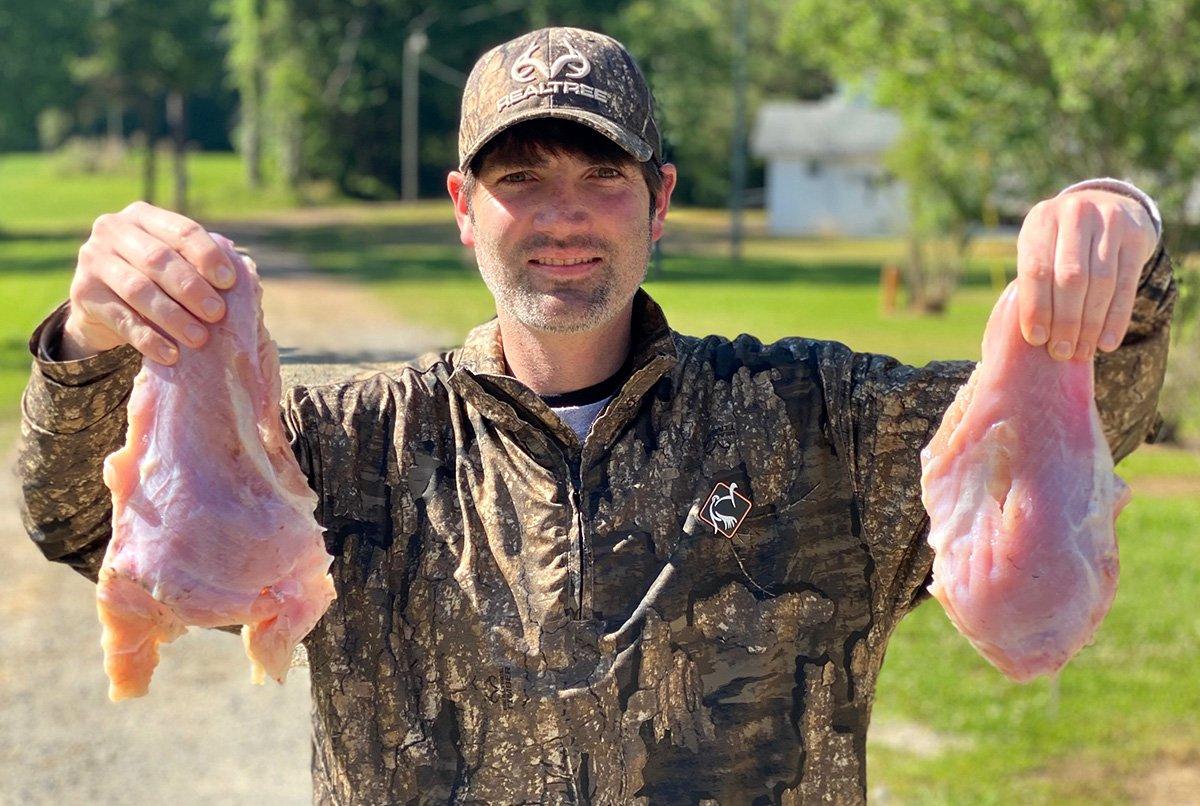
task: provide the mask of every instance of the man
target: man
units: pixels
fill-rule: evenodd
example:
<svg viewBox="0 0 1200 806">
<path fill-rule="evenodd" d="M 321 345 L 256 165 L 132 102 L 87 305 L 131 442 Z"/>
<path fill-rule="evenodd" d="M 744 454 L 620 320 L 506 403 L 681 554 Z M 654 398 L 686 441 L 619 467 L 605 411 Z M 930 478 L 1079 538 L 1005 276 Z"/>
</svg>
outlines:
<svg viewBox="0 0 1200 806">
<path fill-rule="evenodd" d="M 640 289 L 652 244 L 661 234 L 677 173 L 663 163 L 649 92 L 633 60 L 618 43 L 596 33 L 560 28 L 535 31 L 490 51 L 474 66 L 464 95 L 459 168 L 447 179 L 463 243 L 474 248 L 498 318 L 473 330 L 462 347 L 391 375 L 288 391 L 282 412 L 298 461 L 318 494 L 339 597 L 306 642 L 312 673 L 314 799 L 322 803 L 666 803 L 857 802 L 865 798 L 865 737 L 878 674 L 893 628 L 925 595 L 932 560 L 919 493 L 919 455 L 972 364 L 940 361 L 918 369 L 830 342 L 683 337 L 669 329 L 660 308 Z M 100 220 L 81 254 L 69 301 L 34 333 L 35 367 L 24 401 L 26 526 L 45 554 L 94 578 L 109 535 L 109 497 L 100 480 L 100 460 L 124 440 L 124 402 L 141 356 L 166 361 L 204 341 L 203 323 L 219 319 L 220 255 L 198 224 L 140 203 Z M 1099 409 L 1116 458 L 1131 452 L 1153 429 L 1175 290 L 1151 203 L 1129 186 L 1101 180 L 1034 207 L 1020 235 L 1020 296 L 1026 337 L 1062 360 L 1095 360 Z"/>
</svg>

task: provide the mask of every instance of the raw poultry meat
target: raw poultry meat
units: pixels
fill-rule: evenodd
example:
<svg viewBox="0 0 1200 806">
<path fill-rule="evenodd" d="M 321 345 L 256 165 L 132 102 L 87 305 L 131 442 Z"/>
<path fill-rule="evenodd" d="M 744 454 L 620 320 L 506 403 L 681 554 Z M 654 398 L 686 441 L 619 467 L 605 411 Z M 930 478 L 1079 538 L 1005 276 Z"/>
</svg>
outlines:
<svg viewBox="0 0 1200 806">
<path fill-rule="evenodd" d="M 948 409 L 937 433 L 921 454 L 923 501 L 931 520 L 929 542 L 935 552 L 931 592 L 942 604 L 953 623 L 986 659 L 1015 681 L 1025 682 L 1041 674 L 1054 674 L 1091 639 L 1115 597 L 1118 573 L 1115 519 L 1129 499 L 1129 488 L 1113 473 L 1113 463 L 1095 405 L 1093 367 L 1090 360 L 1054 361 L 1044 348 L 1025 343 L 1019 328 L 1015 283 L 1002 294 L 989 319 L 984 336 L 982 360 Z"/>
<path fill-rule="evenodd" d="M 111 701 L 145 695 L 159 658 L 158 644 L 173 641 L 191 626 L 240 625 L 254 683 L 262 683 L 266 674 L 283 683 L 296 645 L 315 626 L 335 596 L 321 529 L 312 515 L 318 499 L 307 484 L 284 435 L 279 410 L 281 380 L 277 350 L 262 322 L 260 282 L 252 262 L 242 259 L 227 239 L 213 236 L 229 256 L 238 280 L 224 296 L 228 311 L 201 349 L 183 349 L 173 367 L 146 360 L 135 380 L 128 407 L 129 425 L 126 445 L 106 458 L 103 476 L 113 498 L 113 531 L 100 572 L 97 597 Z"/>
</svg>

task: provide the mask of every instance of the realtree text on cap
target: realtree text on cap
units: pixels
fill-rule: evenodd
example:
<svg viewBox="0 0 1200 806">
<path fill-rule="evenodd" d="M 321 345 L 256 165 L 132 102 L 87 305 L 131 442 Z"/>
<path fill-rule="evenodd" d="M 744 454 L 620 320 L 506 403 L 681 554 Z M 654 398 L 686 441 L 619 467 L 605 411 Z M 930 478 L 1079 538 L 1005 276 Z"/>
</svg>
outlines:
<svg viewBox="0 0 1200 806">
<path fill-rule="evenodd" d="M 490 139 L 515 123 L 541 118 L 557 118 L 571 120 L 590 127 L 607 136 L 640 161 L 661 160 L 661 139 L 654 118 L 652 96 L 642 73 L 624 46 L 609 36 L 581 29 L 557 27 L 540 29 L 511 40 L 485 53 L 474 65 L 464 88 L 459 137 L 459 169 L 465 170 L 470 161 Z"/>
</svg>

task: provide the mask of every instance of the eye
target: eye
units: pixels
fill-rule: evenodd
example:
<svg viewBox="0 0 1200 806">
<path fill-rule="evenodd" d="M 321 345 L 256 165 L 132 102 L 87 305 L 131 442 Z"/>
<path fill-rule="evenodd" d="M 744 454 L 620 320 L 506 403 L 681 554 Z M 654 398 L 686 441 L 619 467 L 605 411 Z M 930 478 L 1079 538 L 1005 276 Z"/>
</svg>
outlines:
<svg viewBox="0 0 1200 806">
<path fill-rule="evenodd" d="M 601 166 L 596 169 L 596 175 L 600 178 L 618 178 L 623 175 L 619 169 L 609 166 Z"/>
<path fill-rule="evenodd" d="M 523 170 L 506 174 L 498 180 L 503 183 L 524 183 L 532 178 L 529 172 Z"/>
</svg>

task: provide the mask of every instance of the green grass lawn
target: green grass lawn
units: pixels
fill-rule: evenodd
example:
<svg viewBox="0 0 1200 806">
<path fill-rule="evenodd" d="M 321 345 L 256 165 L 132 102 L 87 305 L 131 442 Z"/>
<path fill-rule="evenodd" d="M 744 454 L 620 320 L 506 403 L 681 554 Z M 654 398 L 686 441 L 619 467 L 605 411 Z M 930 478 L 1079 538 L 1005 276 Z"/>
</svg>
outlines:
<svg viewBox="0 0 1200 806">
<path fill-rule="evenodd" d="M 881 785 L 903 803 L 1136 803 L 1155 770 L 1181 761 L 1195 764 L 1200 754 L 1200 681 L 1195 672 L 1200 656 L 1200 576 L 1195 571 L 1197 560 L 1196 535 L 1200 533 L 1200 501 L 1193 498 L 1136 498 L 1118 520 L 1122 568 L 1118 598 L 1096 637 L 1060 674 L 1056 686 L 1044 679 L 1023 686 L 1011 683 L 979 657 L 955 630 L 937 604 L 929 601 L 903 621 L 890 647 L 878 691 L 874 721 L 902 720 L 916 722 L 950 738 L 948 751 L 928 758 L 873 745 L 870 762 L 871 786 Z"/>
<path fill-rule="evenodd" d="M 27 381 L 29 373 L 28 340 L 32 330 L 68 293 L 76 255 L 82 240 L 66 237 L 51 237 L 43 239 L 0 240 L 0 304 L 5 312 L 0 319 L 0 414 L 0 422 L 17 417 L 19 396 Z"/>
<path fill-rule="evenodd" d="M 944 739 L 942 752 L 929 756 L 872 741 L 869 753 L 870 787 L 901 803 L 1141 803 L 1147 778 L 1172 763 L 1200 766 L 1200 609 L 1200 494 L 1200 455 L 1152 446 L 1141 449 L 1117 468 L 1134 486 L 1135 499 L 1117 523 L 1122 547 L 1122 581 L 1116 603 L 1096 638 L 1060 675 L 1056 686 L 1044 680 L 1023 687 L 1007 682 L 958 635 L 936 603 L 925 603 L 901 625 L 887 657 L 875 707 L 876 724 L 911 723 Z M 842 340 L 857 349 L 890 353 L 915 364 L 938 358 L 977 358 L 983 325 L 998 291 L 992 280 L 997 268 L 1011 270 L 1014 244 L 1002 240 L 980 243 L 958 296 L 942 318 L 880 314 L 878 266 L 899 257 L 901 244 L 888 240 L 855 241 L 773 240 L 761 236 L 761 218 L 752 218 L 743 265 L 731 267 L 720 236 L 721 216 L 710 211 L 673 211 L 661 266 L 647 284 L 677 329 L 692 334 L 750 332 L 765 340 L 794 335 Z M 300 227 L 277 216 L 266 236 L 308 255 L 317 268 L 360 280 L 407 318 L 442 330 L 452 342 L 494 312 L 470 255 L 458 245 L 448 203 L 349 207 L 343 224 Z M 28 372 L 28 332 L 66 293 L 76 252 L 97 212 L 121 207 L 136 194 L 136 177 L 55 179 L 32 157 L 0 157 L 0 224 L 10 235 L 0 239 L 0 300 L 7 311 L 0 324 L 0 430 L 9 427 Z M 281 208 L 287 200 L 251 197 L 240 190 L 239 168 L 233 158 L 207 155 L 193 163 L 205 224 Z"/>
<path fill-rule="evenodd" d="M 108 173 L 81 173 L 72 170 L 59 158 L 37 153 L 0 153 L 0 232 L 19 233 L 58 231 L 62 233 L 87 233 L 93 220 L 102 212 L 115 212 L 141 197 L 140 162 L 132 156 Z M 202 223 L 215 218 L 228 218 L 293 206 L 296 200 L 280 190 L 247 191 L 240 159 L 232 153 L 200 153 L 189 156 L 189 215 Z M 170 159 L 165 151 L 159 155 L 155 201 L 160 206 L 170 206 L 172 178 Z"/>
<path fill-rule="evenodd" d="M 0 424 L 16 418 L 19 396 L 28 378 L 27 340 L 33 327 L 67 295 L 78 250 L 90 232 L 91 224 L 100 213 L 117 211 L 140 196 L 139 164 L 132 160 L 111 173 L 61 173 L 56 159 L 42 154 L 0 154 L 0 304 L 4 312 L 0 320 Z M 243 185 L 241 163 L 234 154 L 194 154 L 189 161 L 193 216 L 203 223 L 287 208 L 295 201 L 281 191 L 248 192 Z M 159 204 L 169 198 L 170 166 L 165 154 L 159 160 Z"/>
</svg>

